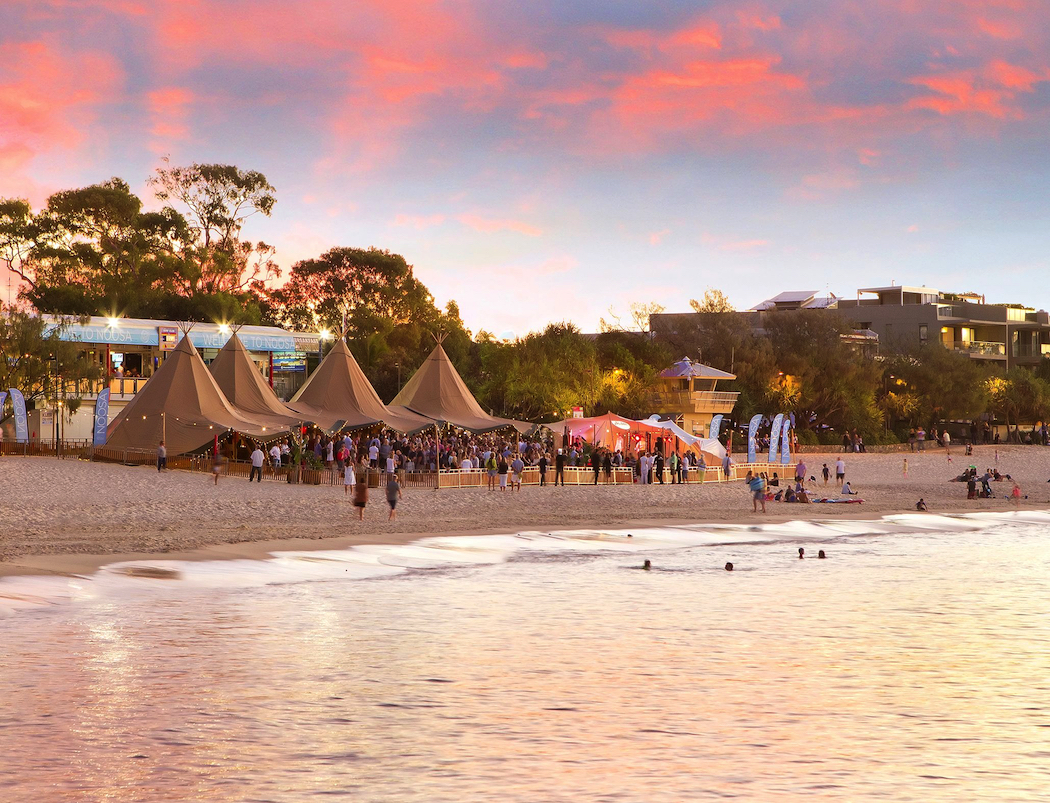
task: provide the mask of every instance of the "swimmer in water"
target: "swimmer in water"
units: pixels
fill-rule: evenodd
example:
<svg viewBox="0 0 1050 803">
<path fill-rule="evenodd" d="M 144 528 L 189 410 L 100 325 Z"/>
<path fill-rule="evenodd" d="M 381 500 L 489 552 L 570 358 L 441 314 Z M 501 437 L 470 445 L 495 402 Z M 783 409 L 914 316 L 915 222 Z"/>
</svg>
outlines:
<svg viewBox="0 0 1050 803">
<path fill-rule="evenodd" d="M 800 547 L 798 550 L 799 555 L 799 559 L 804 559 L 804 548 Z"/>
<path fill-rule="evenodd" d="M 733 563 L 729 562 L 728 561 L 725 565 L 725 570 L 730 572 L 733 571 Z"/>
<path fill-rule="evenodd" d="M 819 550 L 818 553 L 818 559 L 826 559 L 826 555 L 824 551 L 825 550 Z"/>
<path fill-rule="evenodd" d="M 646 570 L 650 570 L 651 568 L 651 562 L 648 558 L 644 562 L 642 569 Z"/>
</svg>

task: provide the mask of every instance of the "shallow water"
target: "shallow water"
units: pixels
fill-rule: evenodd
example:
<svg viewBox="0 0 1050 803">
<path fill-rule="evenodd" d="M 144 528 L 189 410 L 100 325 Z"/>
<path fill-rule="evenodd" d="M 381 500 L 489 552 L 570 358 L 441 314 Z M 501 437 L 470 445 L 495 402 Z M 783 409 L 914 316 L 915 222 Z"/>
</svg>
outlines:
<svg viewBox="0 0 1050 803">
<path fill-rule="evenodd" d="M 18 611 L 0 622 L 0 801 L 295 801 L 317 799 L 437 801 L 494 800 L 672 801 L 722 798 L 932 801 L 1045 799 L 1050 783 L 1050 516 L 1022 521 L 996 515 L 959 520 L 907 516 L 869 525 L 838 522 L 831 528 L 802 523 L 757 528 L 687 528 L 619 534 L 435 539 L 409 547 L 285 555 L 267 563 L 137 564 L 172 571 L 167 577 L 131 577 L 118 565 L 89 580 L 12 579 L 0 583 L 4 606 Z M 637 570 L 647 556 L 655 569 Z"/>
</svg>

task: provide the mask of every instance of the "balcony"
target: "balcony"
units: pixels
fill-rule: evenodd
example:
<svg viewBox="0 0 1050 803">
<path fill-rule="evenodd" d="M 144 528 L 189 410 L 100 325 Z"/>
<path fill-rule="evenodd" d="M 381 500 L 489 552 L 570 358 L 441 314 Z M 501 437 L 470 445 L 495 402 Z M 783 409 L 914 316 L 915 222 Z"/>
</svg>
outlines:
<svg viewBox="0 0 1050 803">
<path fill-rule="evenodd" d="M 692 412 L 699 413 L 724 414 L 732 412 L 739 394 L 738 392 L 700 391 L 661 391 L 653 394 L 652 402 L 655 407 L 662 411 Z"/>
<path fill-rule="evenodd" d="M 975 357 L 1006 358 L 1006 344 L 1002 343 L 982 341 L 955 341 L 953 345 L 954 350 L 967 353 Z"/>
</svg>

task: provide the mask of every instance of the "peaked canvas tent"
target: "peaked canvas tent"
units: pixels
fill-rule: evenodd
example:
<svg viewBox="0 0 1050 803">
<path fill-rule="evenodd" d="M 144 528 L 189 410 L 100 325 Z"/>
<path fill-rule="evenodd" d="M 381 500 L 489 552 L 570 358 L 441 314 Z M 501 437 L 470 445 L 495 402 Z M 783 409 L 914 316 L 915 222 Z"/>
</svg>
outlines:
<svg viewBox="0 0 1050 803">
<path fill-rule="evenodd" d="M 287 427 L 276 427 L 238 414 L 227 401 L 188 337 L 183 337 L 161 366 L 108 428 L 107 447 L 142 449 L 155 449 L 161 440 L 165 440 L 169 455 L 190 452 L 210 444 L 215 436 L 232 430 L 262 441 L 279 437 L 287 432 Z"/>
<path fill-rule="evenodd" d="M 702 452 L 705 457 L 705 462 L 713 460 L 719 462 L 726 456 L 726 448 L 716 439 L 707 439 L 690 435 L 673 421 L 661 421 L 658 415 L 655 414 L 643 422 L 663 428 L 668 433 L 675 436 L 691 450 Z"/>
<path fill-rule="evenodd" d="M 404 409 L 426 417 L 433 422 L 446 423 L 474 433 L 483 433 L 512 427 L 523 433 L 533 428 L 532 424 L 492 416 L 485 412 L 465 384 L 441 345 L 441 338 L 431 353 L 390 404 L 391 409 Z"/>
<path fill-rule="evenodd" d="M 234 332 L 210 366 L 210 372 L 229 403 L 237 413 L 274 427 L 294 427 L 301 424 L 302 416 L 288 408 L 279 400 L 270 386 L 266 383 L 239 337 Z"/>
<path fill-rule="evenodd" d="M 385 406 L 349 350 L 343 338 L 339 338 L 318 367 L 287 405 L 295 412 L 328 432 L 361 429 L 382 425 L 403 433 L 413 433 L 433 426 L 433 422 L 409 411 L 392 411 Z"/>
<path fill-rule="evenodd" d="M 637 421 L 625 418 L 610 412 L 604 415 L 587 418 L 572 418 L 544 425 L 557 434 L 566 434 L 571 438 L 579 438 L 591 443 L 603 445 L 611 449 L 629 451 L 635 448 L 637 437 L 644 442 L 645 434 L 651 434 L 654 438 L 666 435 L 664 429 L 648 421 Z"/>
</svg>

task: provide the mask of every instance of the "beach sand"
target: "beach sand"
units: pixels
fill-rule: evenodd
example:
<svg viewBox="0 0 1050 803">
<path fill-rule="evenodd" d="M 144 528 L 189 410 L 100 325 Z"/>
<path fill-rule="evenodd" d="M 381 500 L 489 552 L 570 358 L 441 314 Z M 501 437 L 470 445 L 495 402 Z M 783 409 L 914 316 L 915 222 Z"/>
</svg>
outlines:
<svg viewBox="0 0 1050 803">
<path fill-rule="evenodd" d="M 757 523 L 790 519 L 877 518 L 891 513 L 914 512 L 915 502 L 922 496 L 933 513 L 958 513 L 1009 508 L 1010 482 L 992 483 L 999 498 L 967 501 L 965 484 L 948 482 L 972 463 L 982 470 L 995 465 L 993 447 L 979 447 L 969 459 L 957 448 L 949 465 L 942 449 L 923 453 L 845 455 L 847 475 L 863 504 L 803 504 L 767 503 L 767 515 L 752 513 L 750 496 L 743 482 L 695 485 L 524 487 L 520 493 L 481 489 L 405 490 L 396 522 L 388 522 L 385 495 L 374 488 L 362 523 L 340 486 L 290 485 L 272 481 L 250 484 L 245 479 L 225 477 L 214 487 L 211 475 L 39 457 L 3 457 L 0 468 L 6 486 L 0 504 L 0 574 L 44 573 L 85 574 L 108 562 L 153 557 L 188 559 L 259 558 L 280 549 L 336 549 L 359 543 L 404 543 L 428 535 L 608 528 L 710 522 Z M 1016 478 L 1027 497 L 1021 507 L 1044 509 L 1050 504 L 1050 448 L 999 446 L 998 469 Z M 833 470 L 838 453 L 804 455 L 809 474 L 819 477 L 824 462 Z M 815 483 L 818 494 L 839 497 L 833 479 L 825 491 L 822 481 Z M 909 461 L 908 477 L 903 476 L 903 458 Z"/>
</svg>

